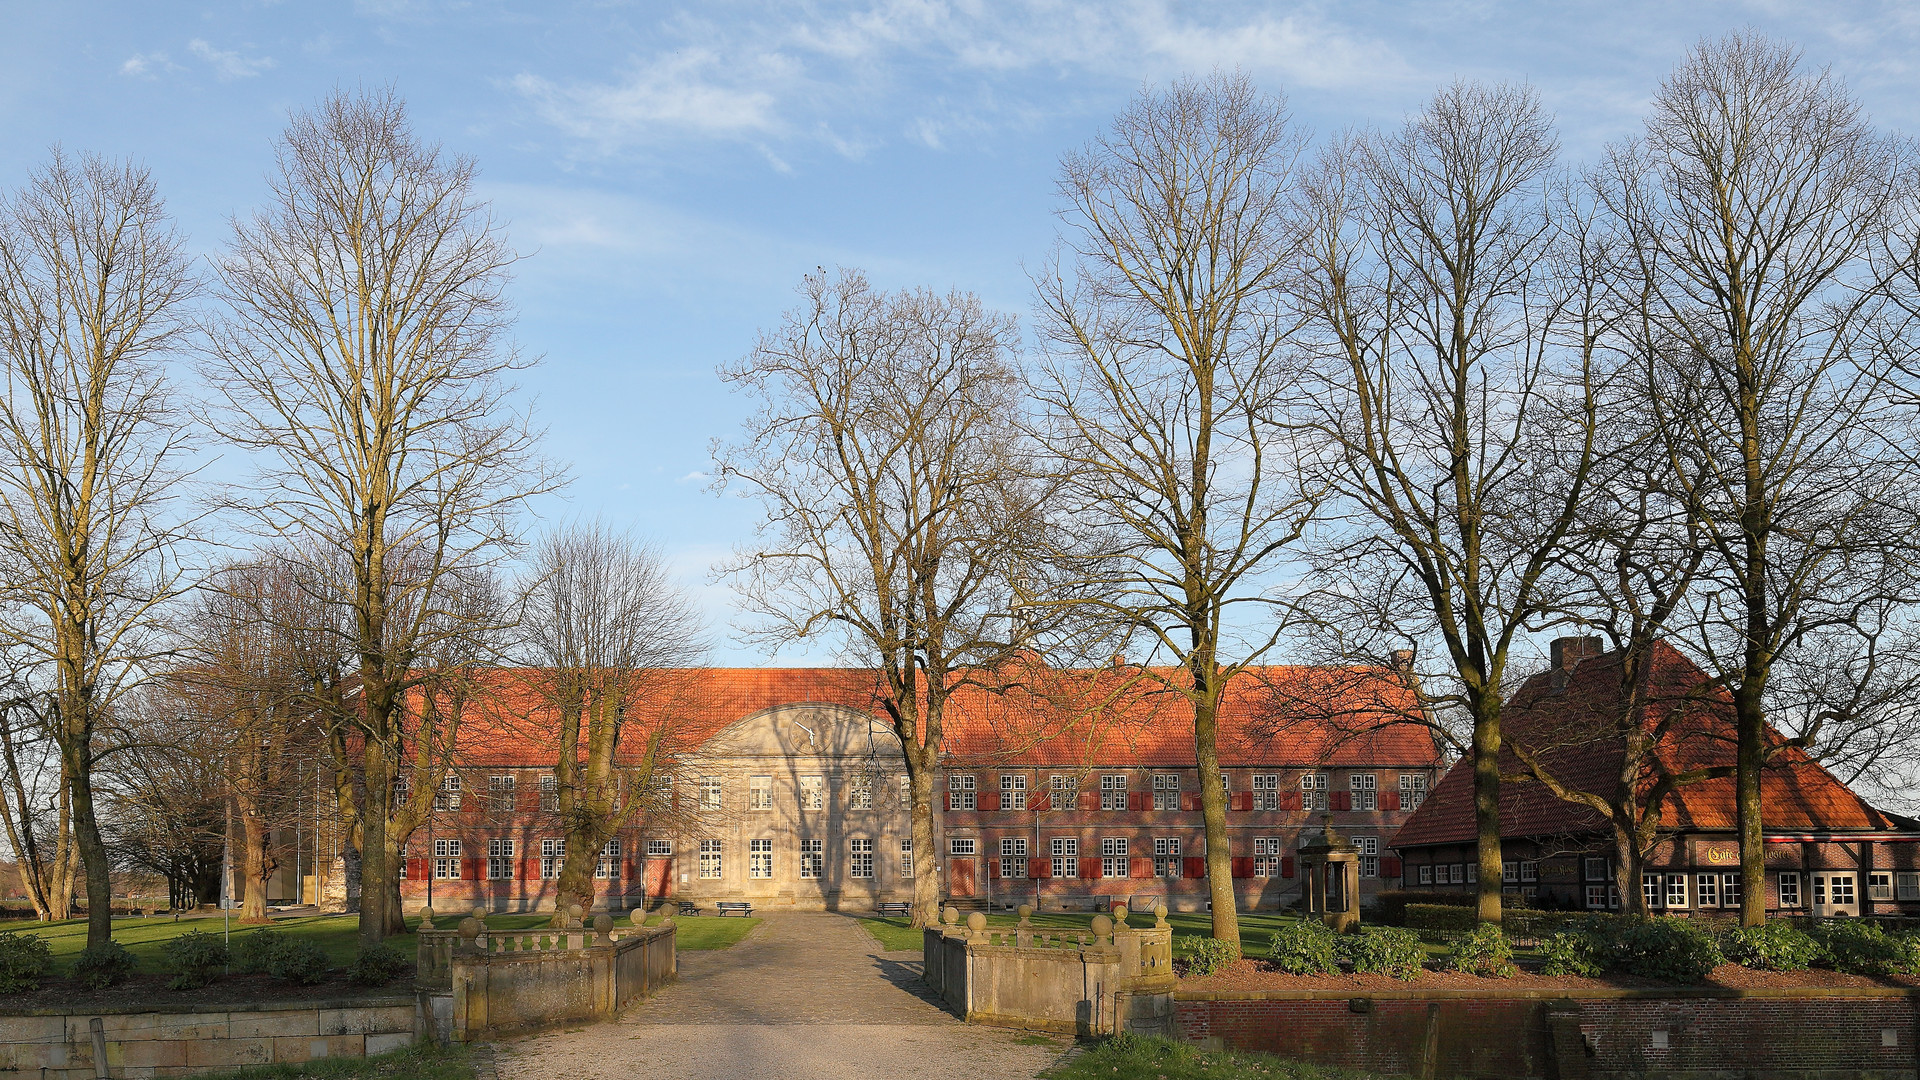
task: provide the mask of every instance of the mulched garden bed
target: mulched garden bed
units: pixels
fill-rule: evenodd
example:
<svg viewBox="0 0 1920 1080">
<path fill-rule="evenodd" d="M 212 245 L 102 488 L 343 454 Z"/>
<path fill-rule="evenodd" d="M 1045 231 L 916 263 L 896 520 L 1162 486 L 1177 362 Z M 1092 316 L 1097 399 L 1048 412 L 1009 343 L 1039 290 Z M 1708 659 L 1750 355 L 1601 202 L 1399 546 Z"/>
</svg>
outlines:
<svg viewBox="0 0 1920 1080">
<path fill-rule="evenodd" d="M 1182 977 L 1177 987 L 1180 991 L 1213 992 L 1316 990 L 1375 992 L 1398 990 L 1538 990 L 1666 988 L 1675 984 L 1624 974 L 1610 974 L 1597 978 L 1543 975 L 1525 970 L 1511 978 L 1499 979 L 1428 969 L 1411 981 L 1383 975 L 1346 973 L 1327 976 L 1294 976 L 1278 970 L 1265 960 L 1241 959 L 1220 973 L 1204 978 Z M 1792 973 L 1756 970 L 1726 963 L 1714 969 L 1702 986 L 1734 988 L 1860 988 L 1889 987 L 1920 988 L 1920 976 L 1859 976 L 1817 968 Z"/>
<path fill-rule="evenodd" d="M 354 986 L 338 976 L 314 985 L 303 986 L 261 974 L 232 975 L 218 978 L 207 986 L 191 990 L 169 990 L 170 974 L 135 974 L 117 986 L 94 993 L 65 978 L 47 979 L 38 991 L 0 996 L 0 1009 L 147 1008 L 163 1011 L 182 1006 L 224 1005 L 239 1008 L 256 1004 L 402 995 L 412 993 L 410 980 L 402 979 L 383 987 Z"/>
</svg>

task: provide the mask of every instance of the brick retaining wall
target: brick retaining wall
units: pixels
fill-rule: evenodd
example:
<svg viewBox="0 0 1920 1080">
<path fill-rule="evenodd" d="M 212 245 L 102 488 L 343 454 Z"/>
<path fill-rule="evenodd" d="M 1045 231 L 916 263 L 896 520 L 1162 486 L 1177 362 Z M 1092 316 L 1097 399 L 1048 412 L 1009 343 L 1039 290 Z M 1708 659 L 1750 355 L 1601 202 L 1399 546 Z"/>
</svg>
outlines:
<svg viewBox="0 0 1920 1080">
<path fill-rule="evenodd" d="M 1546 1080 L 1727 1080 L 1811 1080 L 1839 1075 L 1877 1080 L 1920 1080 L 1916 1043 L 1920 1028 L 1920 995 L 1903 989 L 1876 990 L 1587 990 L 1556 993 L 1476 991 L 1398 991 L 1359 995 L 1328 991 L 1215 993 L 1175 992 L 1173 1021 L 1179 1037 L 1205 1045 L 1262 1051 L 1323 1064 L 1432 1078 L 1537 1077 Z"/>
</svg>

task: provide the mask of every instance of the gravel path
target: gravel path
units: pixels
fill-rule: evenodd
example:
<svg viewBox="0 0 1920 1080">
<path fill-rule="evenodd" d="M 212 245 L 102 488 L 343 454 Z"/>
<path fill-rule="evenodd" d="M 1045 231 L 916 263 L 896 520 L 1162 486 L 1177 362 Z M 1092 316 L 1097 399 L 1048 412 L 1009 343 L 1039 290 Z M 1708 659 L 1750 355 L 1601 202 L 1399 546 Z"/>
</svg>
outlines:
<svg viewBox="0 0 1920 1080">
<path fill-rule="evenodd" d="M 728 949 L 680 954 L 679 980 L 614 1022 L 497 1045 L 500 1080 L 625 1080 L 637 1073 L 686 1080 L 797 1080 L 826 1077 L 836 1080 L 979 1080 L 990 1077 L 1031 1077 L 1058 1060 L 1070 1046 L 1066 1038 L 1035 1046 L 1031 1035 L 964 1024 L 923 996 L 918 953 L 887 953 L 851 916 L 795 913 L 771 916 L 743 941 Z"/>
</svg>

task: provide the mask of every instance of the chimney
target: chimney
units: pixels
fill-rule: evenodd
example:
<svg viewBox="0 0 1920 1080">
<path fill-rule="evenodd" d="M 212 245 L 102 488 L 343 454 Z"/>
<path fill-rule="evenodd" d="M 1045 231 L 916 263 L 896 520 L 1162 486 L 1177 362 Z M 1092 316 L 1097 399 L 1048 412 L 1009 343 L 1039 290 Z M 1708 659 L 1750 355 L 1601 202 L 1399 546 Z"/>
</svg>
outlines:
<svg viewBox="0 0 1920 1080">
<path fill-rule="evenodd" d="M 1550 646 L 1551 667 L 1554 672 L 1570 673 L 1582 660 L 1600 655 L 1603 651 L 1603 640 L 1597 636 L 1563 637 L 1554 639 Z"/>
<path fill-rule="evenodd" d="M 1394 650 L 1390 655 L 1390 661 L 1391 667 L 1398 671 L 1406 672 L 1412 670 L 1414 659 L 1414 651 L 1409 649 Z"/>
</svg>

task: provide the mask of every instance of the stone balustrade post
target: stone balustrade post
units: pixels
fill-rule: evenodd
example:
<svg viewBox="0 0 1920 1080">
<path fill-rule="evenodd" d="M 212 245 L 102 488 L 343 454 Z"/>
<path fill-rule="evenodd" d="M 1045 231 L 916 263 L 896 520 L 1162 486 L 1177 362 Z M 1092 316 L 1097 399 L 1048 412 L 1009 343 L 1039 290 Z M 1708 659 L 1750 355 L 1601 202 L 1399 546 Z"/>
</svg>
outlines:
<svg viewBox="0 0 1920 1080">
<path fill-rule="evenodd" d="M 1032 943 L 1034 930 L 1031 921 L 1031 915 L 1034 909 L 1029 905 L 1022 904 L 1017 908 L 1018 920 L 1015 930 L 1016 947 L 1025 948 L 1030 947 Z"/>
</svg>

